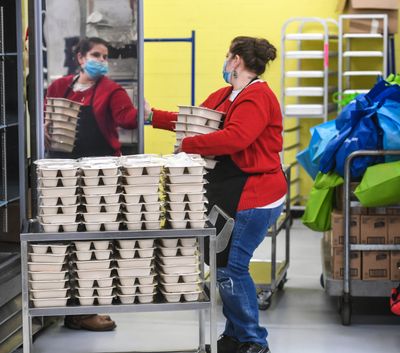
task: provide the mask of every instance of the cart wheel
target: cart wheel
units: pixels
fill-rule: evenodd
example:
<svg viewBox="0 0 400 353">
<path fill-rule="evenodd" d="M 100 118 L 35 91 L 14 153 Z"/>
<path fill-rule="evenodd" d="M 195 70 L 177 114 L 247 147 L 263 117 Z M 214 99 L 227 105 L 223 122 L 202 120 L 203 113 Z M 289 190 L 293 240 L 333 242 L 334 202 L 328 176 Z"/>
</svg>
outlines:
<svg viewBox="0 0 400 353">
<path fill-rule="evenodd" d="M 343 325 L 347 326 L 351 324 L 351 317 L 352 311 L 351 302 L 349 299 L 349 298 L 342 297 L 341 308 L 341 317 L 342 325 Z"/>
<path fill-rule="evenodd" d="M 270 307 L 271 303 L 272 292 L 270 291 L 260 291 L 257 296 L 258 306 L 259 310 L 265 311 L 266 310 Z"/>
<path fill-rule="evenodd" d="M 320 284 L 323 289 L 325 289 L 325 286 L 323 273 L 321 273 L 320 280 Z"/>
<path fill-rule="evenodd" d="M 284 288 L 284 286 L 287 281 L 287 273 L 285 273 L 285 274 L 281 281 L 278 285 L 277 287 L 279 290 L 283 290 Z"/>
</svg>

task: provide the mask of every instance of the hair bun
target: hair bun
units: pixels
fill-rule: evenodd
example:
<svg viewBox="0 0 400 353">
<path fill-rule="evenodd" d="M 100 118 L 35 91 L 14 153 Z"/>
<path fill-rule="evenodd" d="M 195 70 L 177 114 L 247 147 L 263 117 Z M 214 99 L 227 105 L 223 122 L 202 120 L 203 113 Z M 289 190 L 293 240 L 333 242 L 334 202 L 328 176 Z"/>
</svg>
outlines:
<svg viewBox="0 0 400 353">
<path fill-rule="evenodd" d="M 258 75 L 260 75 L 264 73 L 268 63 L 276 58 L 277 52 L 276 48 L 267 40 L 262 38 L 258 38 L 245 36 L 240 36 L 233 39 L 229 50 L 231 54 L 235 55 L 239 55 L 243 60 L 247 68 Z"/>
<path fill-rule="evenodd" d="M 257 58 L 262 60 L 265 63 L 269 63 L 267 62 L 272 61 L 276 58 L 277 52 L 276 48 L 267 40 L 262 38 L 256 38 L 254 43 L 255 49 L 255 54 Z"/>
</svg>

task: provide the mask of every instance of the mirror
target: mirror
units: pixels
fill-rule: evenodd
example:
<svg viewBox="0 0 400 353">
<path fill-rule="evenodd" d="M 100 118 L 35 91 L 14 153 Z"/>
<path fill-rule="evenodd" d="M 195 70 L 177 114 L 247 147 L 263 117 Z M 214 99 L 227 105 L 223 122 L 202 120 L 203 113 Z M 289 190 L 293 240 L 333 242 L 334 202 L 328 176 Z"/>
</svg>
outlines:
<svg viewBox="0 0 400 353">
<path fill-rule="evenodd" d="M 47 0 L 43 0 L 43 13 L 44 23 L 43 27 L 44 45 L 43 63 L 44 67 L 44 84 L 45 88 L 53 81 L 65 75 L 75 73 L 77 69 L 73 54 L 74 48 L 81 37 L 99 37 L 109 42 L 109 72 L 107 76 L 121 85 L 127 92 L 136 107 L 138 106 L 138 86 L 137 74 L 138 70 L 137 39 L 137 0 Z M 137 153 L 137 130 L 129 130 L 119 129 L 119 139 L 122 144 L 122 154 L 128 154 Z"/>
</svg>

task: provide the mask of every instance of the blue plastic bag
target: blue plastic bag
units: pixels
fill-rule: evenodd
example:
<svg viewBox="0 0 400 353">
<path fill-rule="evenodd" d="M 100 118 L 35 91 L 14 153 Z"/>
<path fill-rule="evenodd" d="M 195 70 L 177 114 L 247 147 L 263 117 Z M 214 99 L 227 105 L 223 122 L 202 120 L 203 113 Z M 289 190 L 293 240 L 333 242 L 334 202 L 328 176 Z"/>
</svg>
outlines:
<svg viewBox="0 0 400 353">
<path fill-rule="evenodd" d="M 317 125 L 309 129 L 312 136 L 311 140 L 309 145 L 311 158 L 313 162 L 318 168 L 319 162 L 326 147 L 329 142 L 337 135 L 338 131 L 334 120 Z"/>
<path fill-rule="evenodd" d="M 381 130 L 377 122 L 375 109 L 365 109 L 370 113 L 360 119 L 357 125 L 355 125 L 349 135 L 344 140 L 342 144 L 338 149 L 335 156 L 335 170 L 339 175 L 344 176 L 345 159 L 353 152 L 359 150 L 376 150 L 382 148 L 381 140 L 382 142 Z M 353 160 L 350 168 L 352 178 L 358 178 L 363 175 L 368 166 L 381 162 L 383 158 L 374 156 L 367 156 L 365 157 L 358 157 Z"/>
<path fill-rule="evenodd" d="M 332 120 L 310 128 L 311 138 L 309 145 L 306 149 L 300 152 L 296 156 L 296 158 L 299 163 L 314 180 L 319 170 L 319 162 L 322 155 L 326 146 L 330 140 L 336 136 L 337 132 L 336 126 L 334 120 Z"/>
<path fill-rule="evenodd" d="M 354 102 L 350 103 L 340 114 L 336 120 L 336 126 L 339 131 L 335 138 L 328 143 L 320 160 L 319 170 L 324 173 L 334 170 L 343 177 L 345 160 L 350 153 L 358 149 L 373 150 L 382 148 L 382 138 L 383 134 L 380 126 L 377 122 L 377 111 L 390 101 L 400 102 L 400 87 L 397 85 L 391 85 L 387 82 L 381 79 L 374 86 L 367 94 L 357 96 Z M 351 171 L 352 176 L 356 178 L 362 175 L 362 174 L 369 165 L 376 163 L 381 162 L 383 158 L 369 157 L 360 157 L 353 161 Z M 381 110 L 387 114 L 387 111 Z"/>
<path fill-rule="evenodd" d="M 319 171 L 318 168 L 318 164 L 314 164 L 311 157 L 310 150 L 308 147 L 307 148 L 300 152 L 296 155 L 296 158 L 298 162 L 310 176 L 314 180 Z"/>
<path fill-rule="evenodd" d="M 400 150 L 400 103 L 392 100 L 388 98 L 383 105 L 379 108 L 377 112 L 377 116 L 378 122 L 383 132 L 383 149 Z M 385 156 L 385 161 L 387 162 L 399 160 L 400 156 Z"/>
</svg>

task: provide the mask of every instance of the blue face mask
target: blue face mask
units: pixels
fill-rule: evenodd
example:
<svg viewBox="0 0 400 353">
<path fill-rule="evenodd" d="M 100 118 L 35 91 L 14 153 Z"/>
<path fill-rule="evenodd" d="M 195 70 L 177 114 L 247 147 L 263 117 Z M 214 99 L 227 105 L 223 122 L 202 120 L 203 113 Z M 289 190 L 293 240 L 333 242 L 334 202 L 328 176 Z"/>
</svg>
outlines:
<svg viewBox="0 0 400 353">
<path fill-rule="evenodd" d="M 87 74 L 90 78 L 95 80 L 103 76 L 108 73 L 108 63 L 106 62 L 102 62 L 90 59 L 85 64 L 83 68 L 83 69 Z"/>
<path fill-rule="evenodd" d="M 226 83 L 231 84 L 231 81 L 232 71 L 230 72 L 226 71 L 227 62 L 227 58 L 224 62 L 222 74 L 223 74 L 223 79 L 224 79 Z"/>
</svg>

